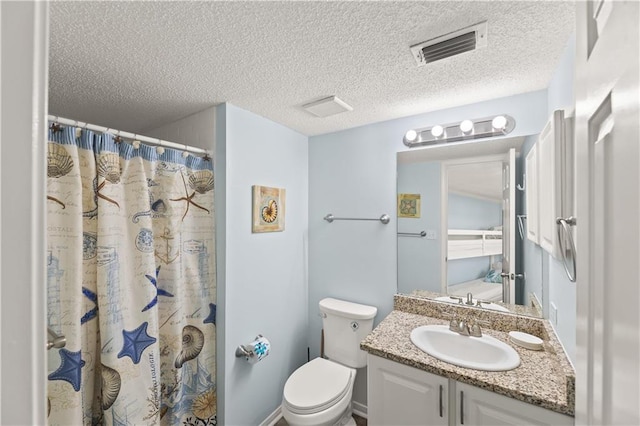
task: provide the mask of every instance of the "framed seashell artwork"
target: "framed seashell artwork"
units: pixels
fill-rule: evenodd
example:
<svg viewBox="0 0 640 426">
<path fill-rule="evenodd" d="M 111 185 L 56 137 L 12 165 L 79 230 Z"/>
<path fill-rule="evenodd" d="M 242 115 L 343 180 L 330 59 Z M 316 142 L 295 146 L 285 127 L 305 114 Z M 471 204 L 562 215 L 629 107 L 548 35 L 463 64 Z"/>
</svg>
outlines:
<svg viewBox="0 0 640 426">
<path fill-rule="evenodd" d="M 285 225 L 285 200 L 286 190 L 283 188 L 277 188 L 255 185 L 252 188 L 253 200 L 252 223 L 252 233 L 275 232 L 284 231 Z"/>
</svg>

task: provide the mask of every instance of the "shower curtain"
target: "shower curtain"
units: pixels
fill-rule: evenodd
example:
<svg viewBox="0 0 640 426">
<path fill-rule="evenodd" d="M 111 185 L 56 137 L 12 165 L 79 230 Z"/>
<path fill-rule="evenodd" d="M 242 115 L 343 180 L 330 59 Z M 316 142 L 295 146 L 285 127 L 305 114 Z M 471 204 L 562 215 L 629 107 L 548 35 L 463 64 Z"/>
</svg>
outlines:
<svg viewBox="0 0 640 426">
<path fill-rule="evenodd" d="M 216 321 L 215 252 L 213 194 L 213 169 L 211 161 L 192 156 L 183 157 L 182 152 L 141 145 L 136 148 L 130 144 L 114 140 L 114 136 L 68 127 L 52 126 L 49 133 L 47 205 L 48 251 L 48 327 L 67 337 L 65 348 L 49 350 L 48 401 L 48 421 L 50 425 L 216 425 L 215 349 Z"/>
</svg>

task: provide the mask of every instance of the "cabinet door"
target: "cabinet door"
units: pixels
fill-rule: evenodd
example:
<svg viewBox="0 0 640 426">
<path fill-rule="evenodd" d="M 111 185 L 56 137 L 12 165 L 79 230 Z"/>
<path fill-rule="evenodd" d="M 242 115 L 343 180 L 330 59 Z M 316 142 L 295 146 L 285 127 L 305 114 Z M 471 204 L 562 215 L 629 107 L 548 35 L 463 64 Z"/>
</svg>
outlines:
<svg viewBox="0 0 640 426">
<path fill-rule="evenodd" d="M 527 216 L 526 220 L 527 230 L 527 238 L 537 244 L 539 244 L 539 223 L 538 200 L 538 172 L 537 149 L 536 145 L 533 145 L 526 157 L 526 180 L 525 184 L 526 192 L 526 212 Z"/>
<path fill-rule="evenodd" d="M 448 425 L 448 379 L 411 367 L 368 354 L 368 424 L 372 426 L 419 425 Z"/>
<path fill-rule="evenodd" d="M 541 133 L 537 145 L 538 179 L 539 240 L 540 246 L 555 257 L 558 257 L 557 230 L 556 218 L 561 216 L 562 176 L 562 167 L 564 140 L 563 124 L 564 118 L 562 110 L 554 111 L 551 118 Z"/>
<path fill-rule="evenodd" d="M 574 425 L 574 418 L 508 397 L 462 383 L 456 383 L 456 425 L 490 426 L 501 425 L 555 425 L 562 426 Z"/>
</svg>

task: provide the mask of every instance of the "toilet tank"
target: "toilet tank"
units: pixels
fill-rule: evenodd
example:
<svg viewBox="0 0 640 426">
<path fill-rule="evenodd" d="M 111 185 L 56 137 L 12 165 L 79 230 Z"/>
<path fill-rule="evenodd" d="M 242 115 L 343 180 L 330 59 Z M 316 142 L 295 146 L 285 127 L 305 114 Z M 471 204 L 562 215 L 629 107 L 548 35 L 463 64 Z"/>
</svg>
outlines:
<svg viewBox="0 0 640 426">
<path fill-rule="evenodd" d="M 318 303 L 323 319 L 324 341 L 324 354 L 328 359 L 353 368 L 366 367 L 366 353 L 360 349 L 360 342 L 372 331 L 374 318 L 378 308 L 331 298 L 325 298 Z"/>
</svg>

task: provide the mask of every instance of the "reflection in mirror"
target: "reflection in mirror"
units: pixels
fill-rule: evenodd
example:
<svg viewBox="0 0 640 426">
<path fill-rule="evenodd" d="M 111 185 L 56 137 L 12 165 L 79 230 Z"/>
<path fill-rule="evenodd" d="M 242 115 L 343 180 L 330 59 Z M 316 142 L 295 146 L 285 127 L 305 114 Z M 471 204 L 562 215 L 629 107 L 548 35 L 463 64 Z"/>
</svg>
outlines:
<svg viewBox="0 0 640 426">
<path fill-rule="evenodd" d="M 522 257 L 524 238 L 524 207 L 518 185 L 524 181 L 518 152 L 525 138 L 508 138 L 493 141 L 437 146 L 398 153 L 397 175 L 398 207 L 398 292 L 478 308 L 541 316 L 540 301 L 524 292 L 524 264 Z M 521 226 L 518 232 L 518 216 Z"/>
<path fill-rule="evenodd" d="M 443 203 L 443 212 L 446 212 L 447 236 L 446 268 L 443 272 L 443 289 L 447 294 L 460 297 L 466 297 L 468 293 L 473 293 L 474 303 L 511 302 L 504 298 L 502 274 L 503 270 L 502 179 L 503 162 L 480 157 L 464 159 L 464 163 L 454 164 L 443 163 L 442 170 L 447 190 Z"/>
</svg>

